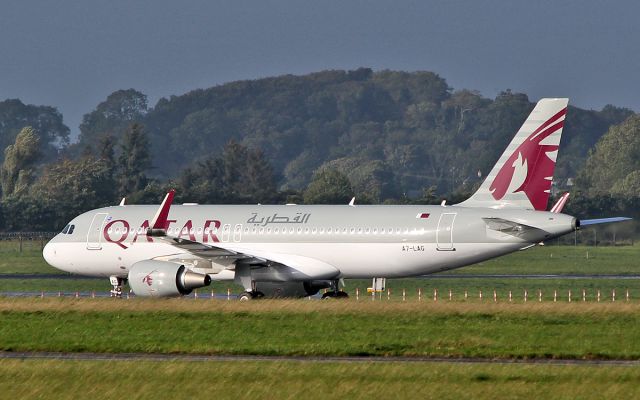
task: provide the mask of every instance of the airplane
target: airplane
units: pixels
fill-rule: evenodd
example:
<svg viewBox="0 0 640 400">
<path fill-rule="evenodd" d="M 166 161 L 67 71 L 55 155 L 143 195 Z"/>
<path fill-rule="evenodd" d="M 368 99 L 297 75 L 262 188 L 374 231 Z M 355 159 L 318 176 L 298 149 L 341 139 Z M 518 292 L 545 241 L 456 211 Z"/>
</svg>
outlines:
<svg viewBox="0 0 640 400">
<path fill-rule="evenodd" d="M 244 288 L 238 299 L 247 300 L 265 296 L 278 297 L 311 296 L 326 288 L 323 298 L 349 297 L 340 287 L 342 280 L 352 278 L 396 278 L 420 276 L 466 266 L 528 248 L 574 231 L 582 225 L 577 218 L 559 212 L 566 201 L 546 212 L 568 102 L 566 98 L 546 98 L 539 101 L 476 192 L 468 199 L 455 205 L 356 205 L 353 200 L 347 205 L 200 205 L 194 204 L 172 205 L 175 192 L 169 190 L 161 205 L 126 205 L 124 199 L 119 205 L 92 210 L 77 216 L 44 247 L 43 256 L 52 267 L 75 274 L 110 278 L 113 296 L 120 298 L 125 281 L 136 296 L 164 297 L 185 295 L 198 288 L 208 286 L 212 280 L 233 281 Z M 617 217 L 596 220 L 592 223 L 619 222 L 629 218 Z"/>
</svg>

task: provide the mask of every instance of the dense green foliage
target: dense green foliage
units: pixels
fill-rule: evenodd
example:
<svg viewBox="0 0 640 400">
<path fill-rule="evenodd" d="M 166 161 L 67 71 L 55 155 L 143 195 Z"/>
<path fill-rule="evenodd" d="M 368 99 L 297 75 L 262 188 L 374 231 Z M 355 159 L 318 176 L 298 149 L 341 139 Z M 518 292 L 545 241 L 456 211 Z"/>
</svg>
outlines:
<svg viewBox="0 0 640 400">
<path fill-rule="evenodd" d="M 504 91 L 492 100 L 470 90 L 453 90 L 443 78 L 432 72 L 373 71 L 365 68 L 352 71 L 325 71 L 302 76 L 287 76 L 235 82 L 160 99 L 154 107 L 148 107 L 146 95 L 133 89 L 115 91 L 83 118 L 78 143 L 68 144 L 69 131 L 56 109 L 26 105 L 17 100 L 0 101 L 0 149 L 8 148 L 3 165 L 2 229 L 56 230 L 78 210 L 113 204 L 126 196 L 130 202 L 156 203 L 168 187 L 178 187 L 179 201 L 213 203 L 345 202 L 354 194 L 359 203 L 380 203 L 437 202 L 444 196 L 451 203 L 465 198 L 479 184 L 534 105 L 525 94 Z M 557 189 L 572 189 L 570 178 L 579 177 L 581 193 L 574 193 L 567 209 L 585 215 L 598 215 L 611 210 L 623 213 L 640 208 L 638 192 L 640 181 L 634 149 L 634 115 L 629 109 L 606 106 L 600 112 L 570 107 L 557 166 L 555 184 Z M 17 133 L 28 125 L 37 149 L 22 168 L 14 150 L 24 144 Z M 340 187 L 328 189 L 326 175 L 344 176 Z M 585 167 L 585 161 L 590 149 L 602 139 Z"/>
</svg>

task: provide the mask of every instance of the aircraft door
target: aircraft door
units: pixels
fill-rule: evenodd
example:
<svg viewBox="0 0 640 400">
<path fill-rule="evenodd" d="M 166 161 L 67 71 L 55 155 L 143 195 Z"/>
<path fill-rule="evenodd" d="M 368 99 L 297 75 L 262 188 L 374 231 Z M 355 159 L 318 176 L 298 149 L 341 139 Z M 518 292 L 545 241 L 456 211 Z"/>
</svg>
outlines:
<svg viewBox="0 0 640 400">
<path fill-rule="evenodd" d="M 437 250 L 444 251 L 455 251 L 453 240 L 453 229 L 454 221 L 456 217 L 457 213 L 443 213 L 440 217 L 436 234 Z"/>
<path fill-rule="evenodd" d="M 90 250 L 100 250 L 102 247 L 101 243 L 102 241 L 102 233 L 105 221 L 107 217 L 107 213 L 97 213 L 93 218 L 87 235 L 87 239 L 86 248 Z"/>
<path fill-rule="evenodd" d="M 229 242 L 230 238 L 230 224 L 226 224 L 223 226 L 222 233 L 222 242 Z"/>
<path fill-rule="evenodd" d="M 235 242 L 239 242 L 241 241 L 242 229 L 242 224 L 236 224 L 234 230 L 233 237 L 233 241 Z"/>
</svg>

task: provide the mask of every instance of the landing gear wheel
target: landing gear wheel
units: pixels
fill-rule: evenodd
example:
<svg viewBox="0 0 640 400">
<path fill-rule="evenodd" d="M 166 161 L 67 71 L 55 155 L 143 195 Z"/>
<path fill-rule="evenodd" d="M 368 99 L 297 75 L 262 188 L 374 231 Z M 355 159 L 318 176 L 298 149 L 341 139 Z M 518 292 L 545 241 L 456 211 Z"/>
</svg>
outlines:
<svg viewBox="0 0 640 400">
<path fill-rule="evenodd" d="M 252 293 L 250 292 L 243 292 L 238 296 L 238 300 L 241 301 L 248 301 L 253 299 L 254 298 Z"/>
<path fill-rule="evenodd" d="M 259 299 L 264 297 L 265 296 L 263 292 L 257 291 L 254 292 L 250 291 L 245 291 L 238 296 L 238 300 L 241 301 L 246 301 L 254 299 Z"/>
<path fill-rule="evenodd" d="M 331 299 L 345 299 L 349 297 L 347 293 L 343 291 L 339 291 L 335 292 L 334 291 L 330 291 L 325 293 L 322 295 L 322 300 Z"/>
</svg>

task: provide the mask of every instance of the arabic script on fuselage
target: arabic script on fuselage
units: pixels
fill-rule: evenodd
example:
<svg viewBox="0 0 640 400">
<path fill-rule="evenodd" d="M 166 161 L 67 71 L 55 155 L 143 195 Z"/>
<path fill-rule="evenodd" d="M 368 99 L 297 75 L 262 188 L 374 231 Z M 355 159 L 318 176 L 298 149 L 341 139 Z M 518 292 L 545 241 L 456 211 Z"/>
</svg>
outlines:
<svg viewBox="0 0 640 400">
<path fill-rule="evenodd" d="M 299 212 L 294 215 L 280 215 L 279 213 L 275 213 L 271 215 L 266 215 L 262 216 L 257 213 L 252 213 L 252 216 L 245 222 L 248 224 L 252 224 L 258 226 L 265 226 L 271 224 L 307 224 L 311 215 L 310 213 L 301 213 Z"/>
</svg>

